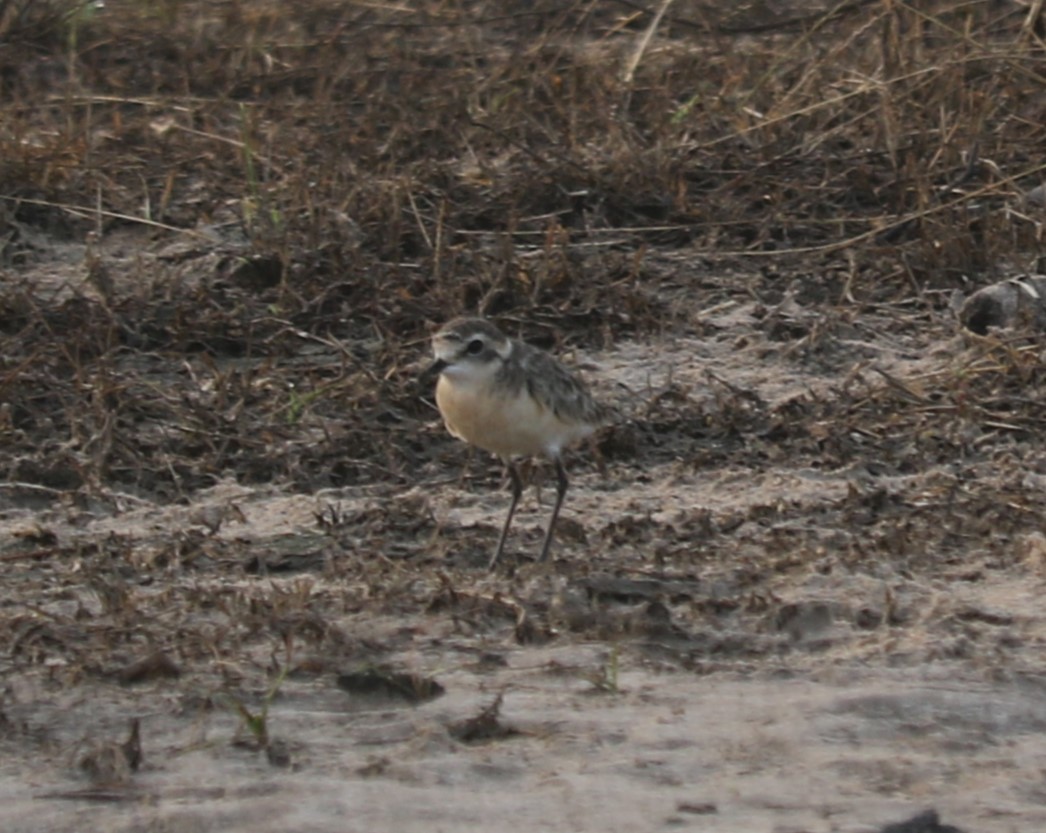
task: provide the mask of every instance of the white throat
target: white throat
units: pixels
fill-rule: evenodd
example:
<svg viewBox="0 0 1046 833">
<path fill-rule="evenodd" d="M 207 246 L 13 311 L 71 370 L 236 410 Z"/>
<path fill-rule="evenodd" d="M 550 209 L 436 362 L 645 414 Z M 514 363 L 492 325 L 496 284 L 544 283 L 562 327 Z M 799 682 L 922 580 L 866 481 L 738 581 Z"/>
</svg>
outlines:
<svg viewBox="0 0 1046 833">
<path fill-rule="evenodd" d="M 441 374 L 456 385 L 474 387 L 484 386 L 490 382 L 497 370 L 498 362 L 494 361 L 479 362 L 465 358 L 448 365 L 442 369 Z"/>
</svg>

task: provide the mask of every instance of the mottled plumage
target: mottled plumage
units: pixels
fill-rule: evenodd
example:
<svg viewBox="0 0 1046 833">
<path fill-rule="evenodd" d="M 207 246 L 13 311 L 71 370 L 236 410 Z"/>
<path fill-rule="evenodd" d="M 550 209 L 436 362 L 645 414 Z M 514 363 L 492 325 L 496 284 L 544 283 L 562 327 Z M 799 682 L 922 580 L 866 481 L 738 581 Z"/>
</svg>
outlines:
<svg viewBox="0 0 1046 833">
<path fill-rule="evenodd" d="M 435 397 L 448 431 L 458 438 L 501 457 L 508 469 L 512 484 L 513 499 L 490 568 L 496 566 L 523 487 L 512 459 L 519 456 L 547 456 L 554 461 L 557 473 L 557 497 L 541 553 L 541 561 L 547 558 L 558 514 L 569 483 L 561 458 L 562 452 L 611 421 L 612 411 L 593 399 L 583 382 L 549 354 L 521 341 L 508 338 L 490 322 L 479 318 L 458 318 L 446 324 L 433 336 L 434 368 L 440 374 Z"/>
</svg>

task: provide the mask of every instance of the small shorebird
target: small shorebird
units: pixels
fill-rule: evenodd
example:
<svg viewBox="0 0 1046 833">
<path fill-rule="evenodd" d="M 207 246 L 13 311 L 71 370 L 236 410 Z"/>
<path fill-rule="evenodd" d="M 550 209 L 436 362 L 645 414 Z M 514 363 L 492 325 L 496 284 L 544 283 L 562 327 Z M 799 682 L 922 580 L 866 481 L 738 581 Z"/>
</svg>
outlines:
<svg viewBox="0 0 1046 833">
<path fill-rule="evenodd" d="M 612 410 L 593 399 L 583 382 L 545 351 L 504 335 L 497 327 L 482 318 L 466 317 L 449 321 L 432 338 L 435 361 L 429 371 L 440 373 L 436 388 L 436 402 L 449 432 L 457 438 L 499 456 L 506 465 L 511 481 L 512 499 L 489 569 L 494 569 L 502 554 L 509 528 L 524 488 L 513 458 L 544 455 L 554 461 L 557 477 L 557 495 L 539 559 L 547 560 L 558 516 L 569 482 L 561 457 L 563 451 L 611 421 Z"/>
</svg>

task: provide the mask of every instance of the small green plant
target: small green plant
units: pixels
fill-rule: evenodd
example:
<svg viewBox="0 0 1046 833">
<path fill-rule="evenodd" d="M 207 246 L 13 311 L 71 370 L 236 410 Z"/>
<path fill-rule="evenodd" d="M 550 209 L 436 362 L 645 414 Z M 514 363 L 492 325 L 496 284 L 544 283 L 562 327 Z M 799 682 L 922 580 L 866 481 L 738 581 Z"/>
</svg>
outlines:
<svg viewBox="0 0 1046 833">
<path fill-rule="evenodd" d="M 278 232 L 284 228 L 283 216 L 277 207 L 271 203 L 269 196 L 263 190 L 258 170 L 258 155 L 255 149 L 252 134 L 253 123 L 246 105 L 240 105 L 241 121 L 241 145 L 243 154 L 247 192 L 242 201 L 244 223 L 249 233 L 253 236 L 260 221 L 267 223 L 269 231 Z"/>
<path fill-rule="evenodd" d="M 243 725 L 259 749 L 267 749 L 271 741 L 271 735 L 269 729 L 268 713 L 272 701 L 280 689 L 286 677 L 290 665 L 285 665 L 276 678 L 263 698 L 260 710 L 253 713 L 240 699 L 230 694 L 224 693 L 218 698 L 240 717 Z"/>
<path fill-rule="evenodd" d="M 286 420 L 289 425 L 293 425 L 297 423 L 307 408 L 311 404 L 322 396 L 324 392 L 322 389 L 300 393 L 295 390 L 290 390 L 290 400 L 287 406 Z"/>
<path fill-rule="evenodd" d="M 620 648 L 616 642 L 611 648 L 609 655 L 601 667 L 587 676 L 597 692 L 611 694 L 620 694 L 619 680 Z"/>
</svg>

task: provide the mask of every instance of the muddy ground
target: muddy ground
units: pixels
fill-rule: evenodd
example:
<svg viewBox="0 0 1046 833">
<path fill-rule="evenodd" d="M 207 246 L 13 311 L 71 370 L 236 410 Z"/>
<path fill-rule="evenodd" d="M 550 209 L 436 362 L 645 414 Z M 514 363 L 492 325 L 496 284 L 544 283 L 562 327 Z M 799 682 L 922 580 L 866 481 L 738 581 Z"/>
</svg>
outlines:
<svg viewBox="0 0 1046 833">
<path fill-rule="evenodd" d="M 1041 11 L 1012 4 L 740 4 L 678 3 L 324 3 L 142 3 L 0 5 L 2 291 L 0 313 L 0 827 L 13 831 L 538 830 L 875 831 L 928 809 L 966 833 L 1028 831 L 1046 823 L 1046 563 L 1045 347 L 1032 326 L 966 331 L 955 314 L 970 291 L 1040 265 L 1045 110 Z M 459 313 L 482 313 L 573 365 L 622 418 L 569 458 L 571 485 L 550 564 L 535 563 L 554 490 L 549 471 L 535 465 L 499 571 L 484 570 L 509 502 L 501 467 L 447 435 L 419 375 L 433 328 Z"/>
</svg>

